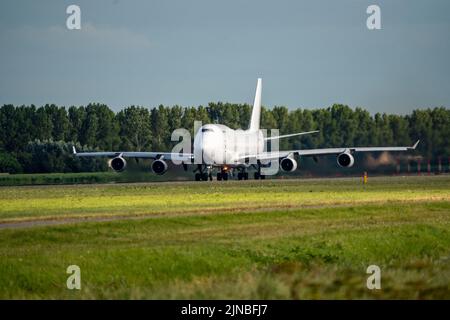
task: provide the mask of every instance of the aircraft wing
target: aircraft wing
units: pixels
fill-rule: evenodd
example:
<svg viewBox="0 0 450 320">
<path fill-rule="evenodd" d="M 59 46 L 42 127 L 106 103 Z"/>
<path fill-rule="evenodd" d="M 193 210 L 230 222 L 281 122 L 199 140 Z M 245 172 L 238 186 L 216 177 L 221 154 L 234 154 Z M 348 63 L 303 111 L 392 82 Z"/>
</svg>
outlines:
<svg viewBox="0 0 450 320">
<path fill-rule="evenodd" d="M 265 140 L 272 140 L 286 138 L 295 136 L 306 135 L 315 133 L 320 132 L 317 130 L 313 130 L 315 131 L 302 132 L 290 134 L 278 136 L 270 137 L 266 137 Z"/>
<path fill-rule="evenodd" d="M 80 153 L 76 151 L 75 147 L 73 147 L 73 154 L 78 157 L 109 157 L 111 158 L 120 156 L 126 158 L 142 158 L 157 159 L 174 160 L 190 162 L 194 156 L 192 153 L 181 153 L 159 152 L 130 152 L 126 151 L 122 152 L 121 151 L 117 152 L 80 152 Z"/>
<path fill-rule="evenodd" d="M 402 151 L 415 150 L 419 142 L 418 140 L 413 146 L 389 147 L 369 147 L 329 148 L 318 149 L 296 150 L 279 151 L 269 152 L 264 152 L 259 154 L 240 157 L 239 160 L 249 159 L 264 160 L 270 160 L 283 158 L 291 155 L 308 156 L 315 156 L 339 154 L 345 152 L 372 152 L 395 151 Z"/>
</svg>

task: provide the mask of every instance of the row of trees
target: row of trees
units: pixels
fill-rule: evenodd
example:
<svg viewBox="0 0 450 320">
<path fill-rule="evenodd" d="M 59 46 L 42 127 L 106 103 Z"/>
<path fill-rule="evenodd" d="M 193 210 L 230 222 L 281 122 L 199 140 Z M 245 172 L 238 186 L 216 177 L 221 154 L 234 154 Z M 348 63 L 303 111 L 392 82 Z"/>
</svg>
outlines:
<svg viewBox="0 0 450 320">
<path fill-rule="evenodd" d="M 251 106 L 244 104 L 219 103 L 196 107 L 165 106 L 149 109 L 144 107 L 130 106 L 115 114 L 106 104 L 90 104 L 86 106 L 65 108 L 54 105 L 46 105 L 41 107 L 4 105 L 0 108 L 0 172 L 69 172 L 107 170 L 104 161 L 75 159 L 70 156 L 71 145 L 76 144 L 80 150 L 153 150 L 170 151 L 174 143 L 170 141 L 172 130 L 184 127 L 192 132 L 195 119 L 204 123 L 221 123 L 233 128 L 247 128 L 251 112 Z M 423 110 L 415 110 L 409 115 L 379 114 L 372 115 L 367 111 L 360 108 L 352 109 L 348 106 L 336 104 L 328 108 L 311 110 L 301 109 L 289 110 L 285 107 L 262 108 L 261 128 L 278 128 L 281 134 L 319 129 L 320 133 L 300 138 L 283 139 L 280 143 L 280 148 L 311 148 L 349 146 L 361 146 L 410 145 L 418 139 L 422 140 L 418 152 L 425 157 L 450 156 L 450 145 L 448 141 L 450 134 L 450 110 L 443 107 Z"/>
</svg>

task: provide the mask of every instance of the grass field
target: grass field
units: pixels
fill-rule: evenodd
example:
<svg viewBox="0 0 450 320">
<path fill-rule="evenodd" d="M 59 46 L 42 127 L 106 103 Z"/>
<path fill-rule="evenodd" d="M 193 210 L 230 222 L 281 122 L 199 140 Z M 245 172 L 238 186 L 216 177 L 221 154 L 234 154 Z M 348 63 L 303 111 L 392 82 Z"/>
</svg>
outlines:
<svg viewBox="0 0 450 320">
<path fill-rule="evenodd" d="M 0 298 L 81 298 L 85 299 L 102 298 L 252 298 L 298 299 L 311 298 L 402 298 L 415 299 L 450 298 L 450 176 L 369 178 L 368 185 L 362 185 L 360 179 L 326 179 L 130 184 L 22 187 L 0 187 Z M 66 285 L 66 267 L 73 264 L 81 267 L 82 290 L 67 290 Z M 366 289 L 366 268 L 373 263 L 381 267 L 381 290 Z M 61 225 L 45 225 L 57 222 Z"/>
</svg>

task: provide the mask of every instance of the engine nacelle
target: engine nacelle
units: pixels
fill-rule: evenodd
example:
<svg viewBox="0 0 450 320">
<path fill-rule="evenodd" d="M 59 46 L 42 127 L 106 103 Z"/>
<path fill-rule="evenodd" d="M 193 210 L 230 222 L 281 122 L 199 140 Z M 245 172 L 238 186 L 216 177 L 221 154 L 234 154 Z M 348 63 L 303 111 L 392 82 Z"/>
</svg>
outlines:
<svg viewBox="0 0 450 320">
<path fill-rule="evenodd" d="M 151 166 L 153 172 L 159 175 L 161 175 L 165 173 L 167 171 L 168 167 L 167 163 L 164 161 L 160 159 L 154 160 Z"/>
<path fill-rule="evenodd" d="M 344 167 L 348 168 L 353 166 L 354 162 L 354 157 L 349 153 L 340 153 L 337 158 L 337 162 L 340 167 Z"/>
<path fill-rule="evenodd" d="M 119 156 L 115 158 L 114 157 L 111 161 L 110 159 L 109 165 L 114 171 L 119 172 L 123 171 L 126 167 L 127 163 L 125 159 Z"/>
<path fill-rule="evenodd" d="M 292 172 L 296 170 L 297 168 L 297 161 L 294 159 L 287 157 L 288 158 L 284 158 L 280 161 L 280 165 L 281 169 L 285 172 Z"/>
</svg>

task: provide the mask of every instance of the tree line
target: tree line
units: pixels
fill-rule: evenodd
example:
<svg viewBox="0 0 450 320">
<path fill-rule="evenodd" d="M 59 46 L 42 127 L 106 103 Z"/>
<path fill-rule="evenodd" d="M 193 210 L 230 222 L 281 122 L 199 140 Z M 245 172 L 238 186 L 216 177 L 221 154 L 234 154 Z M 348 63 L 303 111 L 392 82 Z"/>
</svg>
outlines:
<svg viewBox="0 0 450 320">
<path fill-rule="evenodd" d="M 71 154 L 72 144 L 82 151 L 119 150 L 141 151 L 147 150 L 170 151 L 175 143 L 170 141 L 172 131 L 178 128 L 187 128 L 193 135 L 194 121 L 205 123 L 221 123 L 233 128 L 247 129 L 251 112 L 251 106 L 247 104 L 235 104 L 219 102 L 197 107 L 165 106 L 161 105 L 151 109 L 140 106 L 127 107 L 116 113 L 104 104 L 89 104 L 85 106 L 72 106 L 67 108 L 50 104 L 41 107 L 5 105 L 0 108 L 0 172 L 19 173 L 103 171 L 107 169 L 105 161 L 101 159 L 84 159 L 74 158 Z M 353 109 L 345 105 L 337 104 L 330 107 L 310 110 L 301 108 L 292 110 L 282 106 L 262 109 L 261 128 L 278 128 L 284 134 L 314 130 L 321 130 L 317 134 L 280 140 L 280 149 L 321 148 L 347 146 L 375 146 L 410 145 L 420 138 L 421 141 L 417 153 L 425 157 L 450 156 L 450 145 L 448 141 L 450 134 L 450 110 L 443 107 L 413 110 L 410 114 L 402 115 L 379 113 L 373 115 L 360 107 Z"/>
</svg>

